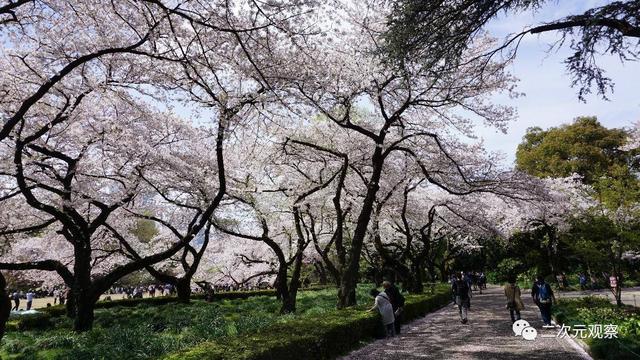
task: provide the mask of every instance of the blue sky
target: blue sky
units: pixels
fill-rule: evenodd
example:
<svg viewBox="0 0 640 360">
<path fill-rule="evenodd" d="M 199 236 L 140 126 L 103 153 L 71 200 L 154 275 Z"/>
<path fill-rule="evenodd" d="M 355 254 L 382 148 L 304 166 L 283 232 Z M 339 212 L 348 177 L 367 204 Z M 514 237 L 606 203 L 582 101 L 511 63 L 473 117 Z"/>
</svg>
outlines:
<svg viewBox="0 0 640 360">
<path fill-rule="evenodd" d="M 535 126 L 546 128 L 569 122 L 577 116 L 597 116 L 603 125 L 609 127 L 626 127 L 640 120 L 640 62 L 628 62 L 622 65 L 618 58 L 609 56 L 601 56 L 598 61 L 606 70 L 608 76 L 616 83 L 614 93 L 609 95 L 610 101 L 605 101 L 595 95 L 587 96 L 587 103 L 580 102 L 577 97 L 577 89 L 571 88 L 571 78 L 567 73 L 563 62 L 570 52 L 567 45 L 558 52 L 547 53 L 548 45 L 559 38 L 557 32 L 539 35 L 528 35 L 522 42 L 516 59 L 511 67 L 512 74 L 520 79 L 517 91 L 525 93 L 525 96 L 515 99 L 496 97 L 496 101 L 514 106 L 518 112 L 518 120 L 512 123 L 506 136 L 492 129 L 479 129 L 479 133 L 484 139 L 488 150 L 505 152 L 507 165 L 511 165 L 515 158 L 515 151 L 528 127 Z M 487 28 L 490 34 L 501 39 L 511 33 L 516 33 L 528 26 L 559 18 L 571 14 L 581 13 L 590 8 L 607 3 L 607 1 L 593 1 L 565 0 L 550 3 L 535 12 L 531 11 L 515 15 L 503 16 L 491 22 Z"/>
</svg>

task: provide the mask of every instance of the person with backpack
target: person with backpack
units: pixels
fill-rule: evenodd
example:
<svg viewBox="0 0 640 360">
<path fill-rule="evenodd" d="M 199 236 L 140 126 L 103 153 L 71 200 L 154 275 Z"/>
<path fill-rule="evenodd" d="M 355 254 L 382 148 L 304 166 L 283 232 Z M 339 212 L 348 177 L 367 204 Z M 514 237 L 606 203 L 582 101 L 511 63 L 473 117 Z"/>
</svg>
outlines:
<svg viewBox="0 0 640 360">
<path fill-rule="evenodd" d="M 580 273 L 579 276 L 579 281 L 580 287 L 582 291 L 586 290 L 587 286 L 587 277 L 584 273 Z"/>
<path fill-rule="evenodd" d="M 535 282 L 532 286 L 531 295 L 535 304 L 539 307 L 544 325 L 542 326 L 545 328 L 549 327 L 553 327 L 551 324 L 551 314 L 552 304 L 556 302 L 555 297 L 550 285 L 546 283 L 542 275 L 538 275 Z"/>
<path fill-rule="evenodd" d="M 509 309 L 511 319 L 513 324 L 516 321 L 521 319 L 521 315 L 520 313 L 524 308 L 524 304 L 521 298 L 521 291 L 516 282 L 516 276 L 510 276 L 508 280 L 508 284 L 504 288 L 504 292 L 507 299 L 507 309 Z"/>
<path fill-rule="evenodd" d="M 376 289 L 372 289 L 369 294 L 375 299 L 374 306 L 368 310 L 372 312 L 378 310 L 382 318 L 382 321 L 385 328 L 387 337 L 391 337 L 395 336 L 395 325 L 394 327 L 395 318 L 392 305 L 390 301 L 389 297 L 385 292 L 380 292 Z"/>
<path fill-rule="evenodd" d="M 395 321 L 394 320 L 395 328 L 395 333 L 396 335 L 400 334 L 402 317 L 404 309 L 405 301 L 404 297 L 399 290 L 394 284 L 389 281 L 384 281 L 382 284 L 385 292 L 389 298 L 393 308 Z"/>
<path fill-rule="evenodd" d="M 463 280 L 462 274 L 457 274 L 456 280 L 452 286 L 452 292 L 455 300 L 455 304 L 458 305 L 459 312 L 462 324 L 466 324 L 468 321 L 468 310 L 470 307 L 470 288 L 467 281 Z"/>
</svg>

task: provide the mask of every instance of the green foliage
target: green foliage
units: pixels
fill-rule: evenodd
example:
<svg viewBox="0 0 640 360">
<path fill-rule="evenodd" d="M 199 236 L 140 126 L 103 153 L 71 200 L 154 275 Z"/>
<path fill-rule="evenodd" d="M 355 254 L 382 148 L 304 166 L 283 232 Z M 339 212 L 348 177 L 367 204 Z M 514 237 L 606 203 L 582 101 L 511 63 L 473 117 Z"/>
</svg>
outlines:
<svg viewBox="0 0 640 360">
<path fill-rule="evenodd" d="M 510 276 L 515 276 L 522 271 L 525 265 L 518 259 L 510 258 L 506 258 L 499 263 L 495 271 L 495 279 L 498 282 L 504 282 L 508 280 Z"/>
<path fill-rule="evenodd" d="M 564 242 L 570 246 L 571 250 L 581 261 L 588 264 L 593 271 L 609 271 L 613 269 L 620 270 L 622 253 L 637 250 L 640 245 L 640 218 L 634 216 L 634 220 L 622 223 L 616 223 L 612 219 L 597 212 L 594 212 L 579 219 L 574 220 L 570 231 L 562 237 Z"/>
<path fill-rule="evenodd" d="M 351 309 L 327 311 L 320 315 L 314 314 L 296 318 L 270 326 L 257 333 L 238 337 L 222 342 L 206 342 L 194 348 L 167 356 L 166 360 L 176 360 L 180 359 L 241 360 L 331 359 L 350 350 L 364 340 L 382 335 L 384 331 L 378 314 L 364 311 L 365 306 Z M 449 286 L 439 286 L 431 295 L 413 295 L 407 296 L 404 316 L 406 321 L 416 318 L 447 304 L 450 300 Z"/>
<path fill-rule="evenodd" d="M 40 312 L 38 313 L 30 314 L 14 315 L 10 316 L 9 321 L 10 325 L 7 330 L 15 330 L 19 331 L 32 330 L 38 330 L 47 329 L 52 327 L 51 315 L 47 313 Z"/>
<path fill-rule="evenodd" d="M 620 129 L 607 129 L 600 124 L 595 117 L 579 117 L 571 124 L 545 130 L 537 127 L 528 129 L 522 142 L 518 147 L 516 154 L 516 166 L 520 170 L 539 177 L 565 177 L 575 173 L 582 175 L 586 184 L 593 184 L 602 176 L 614 173 L 613 168 L 624 169 L 627 163 L 626 153 L 619 149 L 626 143 L 627 133 Z M 626 176 L 630 175 L 627 170 Z"/>
<path fill-rule="evenodd" d="M 573 123 L 545 130 L 538 128 L 529 129 L 517 151 L 516 162 L 518 169 L 538 177 L 564 177 L 576 173 L 583 177 L 583 182 L 591 186 L 593 199 L 599 204 L 577 218 L 573 218 L 570 231 L 560 234 L 554 227 L 548 231 L 543 227 L 513 236 L 510 256 L 546 274 L 552 272 L 588 272 L 592 274 L 602 272 L 621 273 L 626 265 L 622 258 L 623 253 L 636 250 L 640 244 L 640 213 L 636 205 L 640 202 L 640 182 L 634 162 L 635 152 L 624 149 L 629 134 L 624 129 L 609 129 L 601 125 L 595 117 L 578 117 Z M 553 248 L 553 256 L 548 257 L 549 248 Z M 551 237 L 555 243 L 549 244 Z"/>
<path fill-rule="evenodd" d="M 156 227 L 155 221 L 144 219 L 137 219 L 135 226 L 131 229 L 131 233 L 135 235 L 141 242 L 147 243 L 153 239 L 159 232 Z"/>
<path fill-rule="evenodd" d="M 607 339 L 589 338 L 585 339 L 594 358 L 599 359 L 636 359 L 640 351 L 640 309 L 629 307 L 618 307 L 612 304 L 606 299 L 598 297 L 587 297 L 578 299 L 567 300 L 563 299 L 554 308 L 554 315 L 559 323 L 571 326 L 575 325 L 610 324 L 618 325 L 618 339 Z"/>
<path fill-rule="evenodd" d="M 64 305 L 56 305 L 54 306 L 38 309 L 38 311 L 43 312 L 48 314 L 52 317 L 57 317 L 62 316 L 66 314 L 66 309 Z"/>
<path fill-rule="evenodd" d="M 305 357 L 306 352 L 315 351 L 321 359 L 348 350 L 363 340 L 384 334 L 378 315 L 364 311 L 367 305 L 343 311 L 335 310 L 336 292 L 334 288 L 314 291 L 302 290 L 298 296 L 298 313 L 284 316 L 278 315 L 280 304 L 273 296 L 256 296 L 244 299 L 225 299 L 211 303 L 196 300 L 189 304 L 171 303 L 160 305 L 153 303 L 140 303 L 135 306 L 123 306 L 98 309 L 93 330 L 81 334 L 73 333 L 70 321 L 65 317 L 51 319 L 52 328 L 7 333 L 3 341 L 2 353 L 13 359 L 45 358 L 54 360 L 73 359 L 135 359 L 158 358 L 174 352 L 173 359 L 188 355 L 198 359 L 198 354 L 206 353 L 208 357 L 217 354 L 226 359 L 229 354 L 243 354 L 262 358 L 285 359 L 292 354 L 301 354 L 297 358 Z M 410 319 L 427 313 L 449 301 L 449 288 L 445 286 L 435 288 L 436 295 L 419 296 L 407 295 L 406 317 Z M 360 304 L 369 304 L 371 300 L 367 293 L 371 285 L 358 287 L 357 297 Z"/>
</svg>

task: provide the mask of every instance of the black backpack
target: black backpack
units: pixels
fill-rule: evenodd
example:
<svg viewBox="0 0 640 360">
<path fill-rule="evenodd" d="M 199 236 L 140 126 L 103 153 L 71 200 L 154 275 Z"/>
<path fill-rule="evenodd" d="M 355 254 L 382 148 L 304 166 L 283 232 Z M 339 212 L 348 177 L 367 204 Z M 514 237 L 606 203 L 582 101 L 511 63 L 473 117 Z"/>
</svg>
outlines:
<svg viewBox="0 0 640 360">
<path fill-rule="evenodd" d="M 467 298 L 468 296 L 469 289 L 466 281 L 464 280 L 457 280 L 455 283 L 455 294 L 456 296 L 460 296 L 462 298 Z"/>
</svg>

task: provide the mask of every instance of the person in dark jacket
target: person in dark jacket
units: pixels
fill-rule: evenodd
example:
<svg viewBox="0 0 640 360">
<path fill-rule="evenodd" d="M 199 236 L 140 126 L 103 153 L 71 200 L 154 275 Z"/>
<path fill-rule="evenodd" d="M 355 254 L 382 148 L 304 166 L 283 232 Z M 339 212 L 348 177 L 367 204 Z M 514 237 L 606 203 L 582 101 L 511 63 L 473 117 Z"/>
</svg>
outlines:
<svg viewBox="0 0 640 360">
<path fill-rule="evenodd" d="M 395 319 L 395 335 L 400 334 L 400 330 L 402 318 L 402 314 L 404 310 L 405 301 L 404 297 L 399 290 L 394 284 L 389 281 L 384 281 L 383 284 L 384 291 L 388 296 L 392 305 L 394 313 Z"/>
<path fill-rule="evenodd" d="M 532 286 L 531 295 L 535 304 L 539 307 L 541 314 L 542 319 L 544 324 L 543 327 L 553 327 L 551 324 L 551 314 L 552 304 L 556 302 L 555 297 L 550 285 L 546 283 L 542 275 L 538 275 L 536 282 Z"/>
<path fill-rule="evenodd" d="M 462 274 L 458 273 L 456 281 L 452 284 L 452 291 L 456 305 L 458 305 L 461 322 L 465 325 L 468 321 L 468 310 L 470 307 L 470 288 L 466 280 L 463 280 Z"/>
<path fill-rule="evenodd" d="M 13 300 L 15 305 L 13 306 L 12 310 L 18 311 L 19 310 L 20 300 L 20 294 L 18 290 L 17 290 L 13 292 L 12 296 L 12 300 Z"/>
</svg>

